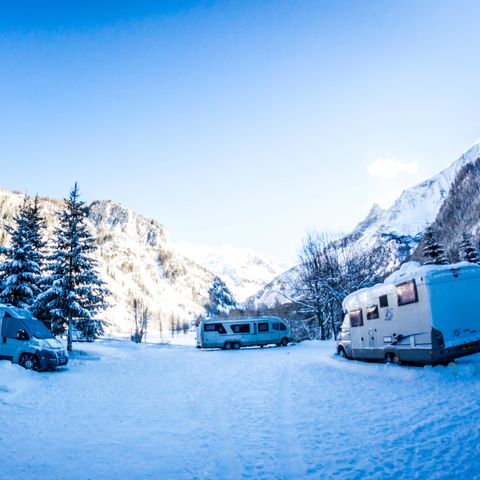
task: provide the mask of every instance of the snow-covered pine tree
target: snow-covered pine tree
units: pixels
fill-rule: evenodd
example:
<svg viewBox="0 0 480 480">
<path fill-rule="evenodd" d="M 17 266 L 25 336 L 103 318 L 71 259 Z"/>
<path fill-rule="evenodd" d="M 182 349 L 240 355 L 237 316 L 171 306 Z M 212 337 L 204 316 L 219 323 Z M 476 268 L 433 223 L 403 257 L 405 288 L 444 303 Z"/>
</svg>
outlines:
<svg viewBox="0 0 480 480">
<path fill-rule="evenodd" d="M 87 328 L 90 335 L 92 324 L 95 329 L 95 334 L 102 333 L 102 324 L 98 322 L 90 322 L 93 316 L 107 306 L 105 299 L 109 292 L 105 289 L 96 269 L 96 261 L 90 256 L 96 249 L 95 241 L 87 227 L 86 220 L 89 210 L 79 198 L 79 189 L 76 182 L 64 204 L 64 210 L 59 213 L 59 225 L 55 230 L 54 249 L 49 261 L 48 269 L 50 273 L 46 280 L 46 290 L 38 296 L 34 306 L 34 313 L 43 319 L 49 318 L 52 323 L 52 329 L 56 334 L 63 333 L 67 329 L 68 334 L 67 349 L 72 350 L 72 335 L 74 326 L 81 331 Z"/>
<path fill-rule="evenodd" d="M 478 264 L 479 263 L 478 253 L 474 245 L 471 235 L 465 232 L 462 237 L 462 241 L 459 246 L 461 260 L 469 262 Z"/>
<path fill-rule="evenodd" d="M 14 217 L 14 225 L 5 227 L 11 238 L 9 247 L 2 248 L 2 252 L 4 256 L 4 260 L 0 267 L 0 303 L 7 303 L 20 308 L 27 308 L 31 306 L 40 291 L 39 287 L 41 274 L 40 269 L 39 262 L 41 254 L 36 249 L 32 241 L 31 208 L 29 197 L 25 196 L 24 201 L 18 213 Z"/>
<path fill-rule="evenodd" d="M 44 233 L 46 229 L 46 221 L 41 212 L 38 195 L 37 194 L 33 200 L 29 202 L 26 212 L 26 218 L 28 229 L 28 235 L 35 255 L 35 259 L 42 273 L 45 266 L 45 256 L 44 252 L 46 247 L 46 243 L 44 240 Z"/>
<path fill-rule="evenodd" d="M 424 235 L 423 240 L 423 249 L 422 251 L 424 259 L 424 265 L 444 265 L 448 264 L 448 260 L 445 251 L 444 247 L 438 242 L 436 233 L 432 227 L 428 227 Z"/>
</svg>

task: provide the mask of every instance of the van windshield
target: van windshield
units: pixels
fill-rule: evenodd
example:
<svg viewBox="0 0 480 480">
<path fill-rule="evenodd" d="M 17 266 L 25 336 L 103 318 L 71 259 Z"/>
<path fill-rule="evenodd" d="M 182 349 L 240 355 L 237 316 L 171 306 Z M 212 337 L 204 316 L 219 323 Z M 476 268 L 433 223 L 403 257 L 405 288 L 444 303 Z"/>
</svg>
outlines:
<svg viewBox="0 0 480 480">
<path fill-rule="evenodd" d="M 10 307 L 10 308 L 16 316 L 23 319 L 24 318 L 34 318 L 31 312 L 28 311 L 28 310 L 16 307 Z"/>
<path fill-rule="evenodd" d="M 23 318 L 22 320 L 27 328 L 29 334 L 39 339 L 50 339 L 55 337 L 45 326 L 42 322 L 32 317 L 28 318 Z"/>
</svg>

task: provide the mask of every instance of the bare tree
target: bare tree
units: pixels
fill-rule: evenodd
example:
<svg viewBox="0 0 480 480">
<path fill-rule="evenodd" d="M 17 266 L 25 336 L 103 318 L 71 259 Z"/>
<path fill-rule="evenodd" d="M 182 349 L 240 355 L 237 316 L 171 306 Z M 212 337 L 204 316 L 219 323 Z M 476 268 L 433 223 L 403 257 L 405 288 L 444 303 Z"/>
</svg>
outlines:
<svg viewBox="0 0 480 480">
<path fill-rule="evenodd" d="M 157 317 L 159 332 L 159 334 L 161 342 L 163 342 L 163 316 L 161 313 L 157 313 Z"/>
<path fill-rule="evenodd" d="M 137 343 L 141 343 L 144 339 L 146 335 L 147 327 L 150 320 L 151 314 L 149 309 L 142 300 L 137 298 L 133 298 L 132 303 L 132 309 L 133 313 L 132 320 L 132 327 L 131 340 Z"/>
<path fill-rule="evenodd" d="M 300 315 L 297 321 L 301 323 L 301 328 L 309 336 L 316 331 L 319 339 L 324 340 L 336 335 L 343 319 L 342 303 L 345 297 L 354 291 L 371 285 L 377 281 L 379 271 L 383 271 L 384 253 L 381 249 L 371 250 L 356 250 L 352 243 L 316 233 L 310 233 L 305 239 L 299 259 L 298 279 L 295 283 L 295 291 L 293 303 L 298 307 L 297 311 Z M 316 329 L 312 324 L 313 319 L 316 323 Z"/>
</svg>

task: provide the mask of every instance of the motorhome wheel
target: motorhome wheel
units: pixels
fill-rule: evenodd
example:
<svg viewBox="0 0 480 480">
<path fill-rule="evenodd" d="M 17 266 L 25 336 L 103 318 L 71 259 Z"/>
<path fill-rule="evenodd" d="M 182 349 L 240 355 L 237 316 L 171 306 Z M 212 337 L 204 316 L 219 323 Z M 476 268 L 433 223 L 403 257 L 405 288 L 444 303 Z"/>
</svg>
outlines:
<svg viewBox="0 0 480 480">
<path fill-rule="evenodd" d="M 241 346 L 239 342 L 234 342 L 233 345 L 233 349 L 237 350 L 240 349 Z"/>
<path fill-rule="evenodd" d="M 281 345 L 283 346 L 287 346 L 288 344 L 288 339 L 284 337 L 284 338 L 281 339 Z"/>
<path fill-rule="evenodd" d="M 226 350 L 230 350 L 232 347 L 231 343 L 227 342 L 224 346 L 225 351 Z"/>
</svg>

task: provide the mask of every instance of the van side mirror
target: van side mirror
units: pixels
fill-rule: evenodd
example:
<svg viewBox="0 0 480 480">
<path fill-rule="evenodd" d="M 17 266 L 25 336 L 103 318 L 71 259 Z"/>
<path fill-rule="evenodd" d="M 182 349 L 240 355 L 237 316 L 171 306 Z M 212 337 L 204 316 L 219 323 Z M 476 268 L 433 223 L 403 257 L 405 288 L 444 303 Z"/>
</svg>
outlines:
<svg viewBox="0 0 480 480">
<path fill-rule="evenodd" d="M 22 329 L 17 332 L 16 337 L 17 340 L 21 340 L 24 341 L 29 340 L 29 336 L 27 332 L 24 330 Z"/>
</svg>

